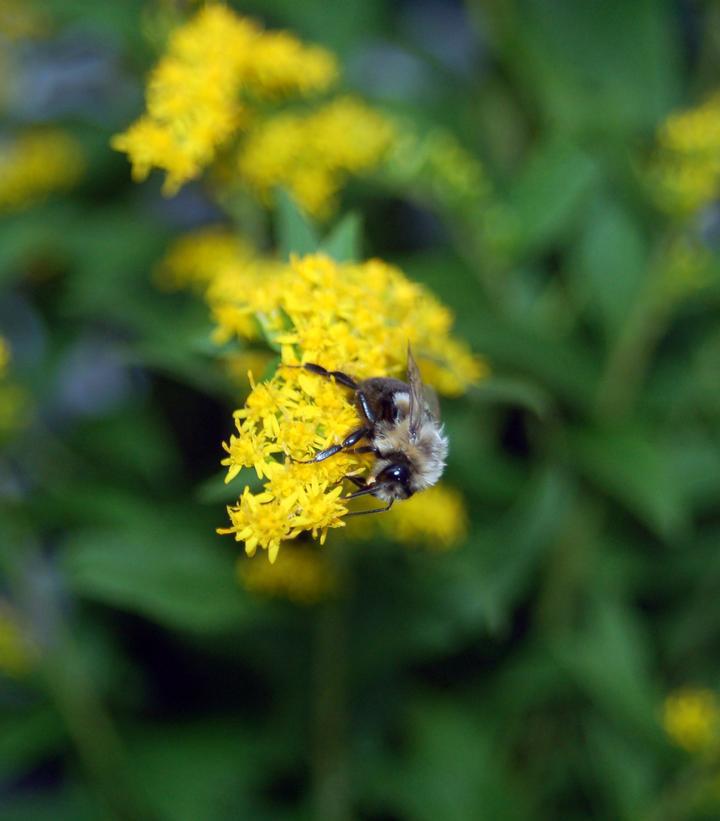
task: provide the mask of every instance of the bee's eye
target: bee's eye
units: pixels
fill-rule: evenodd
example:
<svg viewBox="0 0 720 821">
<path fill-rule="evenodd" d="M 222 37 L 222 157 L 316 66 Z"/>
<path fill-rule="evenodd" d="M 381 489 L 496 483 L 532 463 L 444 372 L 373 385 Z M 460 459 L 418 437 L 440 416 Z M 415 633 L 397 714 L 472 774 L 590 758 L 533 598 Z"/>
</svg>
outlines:
<svg viewBox="0 0 720 821">
<path fill-rule="evenodd" d="M 387 467 L 382 473 L 384 479 L 397 482 L 402 484 L 406 484 L 409 478 L 409 471 L 406 465 L 396 464 Z"/>
</svg>

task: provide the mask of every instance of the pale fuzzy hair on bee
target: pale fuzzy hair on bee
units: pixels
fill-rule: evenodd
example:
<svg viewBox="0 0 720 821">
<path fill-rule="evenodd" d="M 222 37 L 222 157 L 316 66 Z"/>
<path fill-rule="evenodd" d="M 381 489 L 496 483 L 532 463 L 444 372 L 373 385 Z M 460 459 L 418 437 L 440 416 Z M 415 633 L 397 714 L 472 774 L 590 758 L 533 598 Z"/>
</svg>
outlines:
<svg viewBox="0 0 720 821">
<path fill-rule="evenodd" d="M 378 457 L 373 467 L 368 481 L 372 483 L 375 479 L 394 459 L 385 457 L 401 453 L 411 465 L 409 488 L 414 493 L 429 488 L 438 482 L 444 470 L 448 449 L 448 439 L 444 434 L 442 426 L 431 415 L 426 415 L 415 436 L 411 436 L 409 424 L 410 420 L 406 417 L 393 424 L 379 424 L 372 441 L 378 453 Z M 409 403 L 409 395 L 398 394 L 395 398 L 396 403 L 401 409 L 403 401 Z M 392 494 L 385 494 L 379 487 L 375 496 L 388 502 Z"/>
</svg>

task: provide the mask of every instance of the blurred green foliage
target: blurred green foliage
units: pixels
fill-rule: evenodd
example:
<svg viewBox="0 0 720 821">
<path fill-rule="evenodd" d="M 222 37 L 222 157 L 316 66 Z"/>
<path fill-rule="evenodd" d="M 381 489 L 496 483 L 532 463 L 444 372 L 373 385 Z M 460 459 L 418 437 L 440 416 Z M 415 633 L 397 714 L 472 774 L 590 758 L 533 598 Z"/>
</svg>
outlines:
<svg viewBox="0 0 720 821">
<path fill-rule="evenodd" d="M 415 551 L 380 541 L 350 550 L 353 581 L 347 596 L 308 608 L 247 593 L 235 581 L 236 545 L 214 535 L 224 516 L 217 474 L 238 393 L 214 361 L 205 308 L 190 295 L 162 293 L 151 273 L 173 236 L 218 216 L 199 186 L 163 201 L 157 180 L 133 187 L 125 158 L 109 150 L 109 139 L 141 111 L 143 77 L 160 50 L 166 30 L 190 2 L 47 0 L 37 5 L 50 21 L 48 36 L 21 46 L 2 39 L 25 97 L 5 106 L 2 137 L 47 122 L 68 130 L 83 146 L 88 169 L 78 188 L 3 217 L 0 226 L 0 331 L 13 348 L 7 375 L 29 398 L 22 420 L 3 436 L 0 458 L 0 597 L 16 614 L 28 643 L 29 671 L 0 678 L 0 815 L 4 821 L 296 819 L 674 819 L 719 817 L 718 761 L 693 759 L 664 738 L 660 718 L 664 695 L 686 682 L 720 689 L 720 351 L 717 205 L 681 220 L 657 210 L 645 177 L 658 126 L 672 109 L 697 103 L 720 84 L 719 7 L 711 2 L 506 0 L 498 3 L 250 0 L 235 7 L 337 50 L 350 88 L 425 129 L 444 126 L 481 162 L 492 185 L 477 201 L 435 202 L 421 189 L 357 183 L 344 194 L 344 211 L 357 215 L 320 230 L 331 253 L 391 258 L 454 308 L 460 334 L 490 361 L 493 374 L 466 397 L 442 408 L 452 445 L 447 478 L 465 493 L 472 526 L 465 545 L 446 553 Z M 316 244 L 315 231 L 287 201 L 275 216 L 281 250 L 301 252 Z M 673 243 L 684 239 L 702 246 L 708 272 L 700 285 L 667 269 Z"/>
</svg>

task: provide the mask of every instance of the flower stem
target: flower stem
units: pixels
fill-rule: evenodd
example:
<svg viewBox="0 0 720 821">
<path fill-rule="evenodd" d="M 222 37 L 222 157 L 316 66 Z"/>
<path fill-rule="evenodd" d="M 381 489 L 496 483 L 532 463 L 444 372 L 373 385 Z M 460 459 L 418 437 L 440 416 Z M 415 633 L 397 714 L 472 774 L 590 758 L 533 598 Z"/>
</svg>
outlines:
<svg viewBox="0 0 720 821">
<path fill-rule="evenodd" d="M 346 639 L 345 601 L 338 595 L 323 603 L 318 610 L 316 627 L 315 658 L 315 679 L 313 783 L 314 817 L 326 821 L 348 821 L 352 818 L 347 747 Z"/>
</svg>

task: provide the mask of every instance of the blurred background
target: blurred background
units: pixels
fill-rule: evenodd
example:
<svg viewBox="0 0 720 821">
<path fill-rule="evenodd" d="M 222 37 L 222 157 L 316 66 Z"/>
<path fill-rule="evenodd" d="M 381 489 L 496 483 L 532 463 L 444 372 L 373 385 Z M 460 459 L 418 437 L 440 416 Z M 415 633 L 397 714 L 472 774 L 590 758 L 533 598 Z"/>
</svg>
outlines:
<svg viewBox="0 0 720 821">
<path fill-rule="evenodd" d="M 710 0 L 503 0 L 236 1 L 231 9 L 334 54 L 340 76 L 333 93 L 354 95 L 385 136 L 375 156 L 324 170 L 323 185 L 295 174 L 254 181 L 220 156 L 170 197 L 159 172 L 133 183 L 128 158 L 110 144 L 144 112 L 147 75 L 203 4 L 168 0 L 0 0 L 0 816 L 3 821 L 301 819 L 388 821 L 502 819 L 707 819 L 720 817 L 720 208 L 720 6 Z M 357 244 L 361 258 L 381 256 L 433 291 L 456 315 L 456 331 L 486 363 L 481 380 L 442 405 L 452 448 L 443 491 L 419 513 L 368 535 L 332 531 L 324 547 L 299 544 L 270 567 L 265 554 L 238 561 L 243 546 L 216 534 L 239 491 L 226 488 L 220 464 L 251 365 L 258 379 L 267 363 L 256 351 L 218 347 L 199 281 L 223 247 L 218 230 L 248 239 L 263 252 L 305 250 L 310 234 Z M 258 129 L 278 111 L 298 112 L 300 103 L 272 100 L 247 127 Z M 265 189 L 278 183 L 294 196 L 274 200 Z"/>
</svg>

